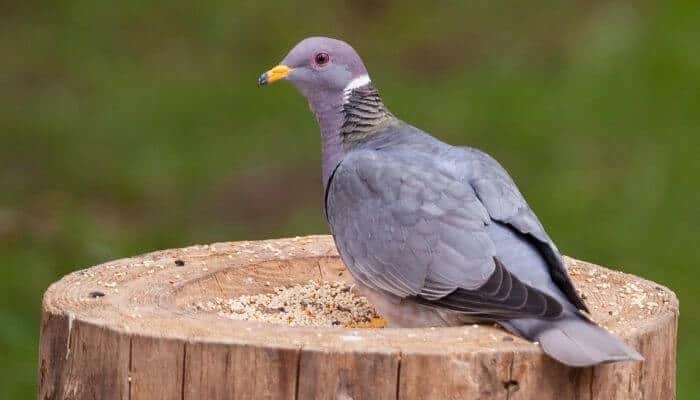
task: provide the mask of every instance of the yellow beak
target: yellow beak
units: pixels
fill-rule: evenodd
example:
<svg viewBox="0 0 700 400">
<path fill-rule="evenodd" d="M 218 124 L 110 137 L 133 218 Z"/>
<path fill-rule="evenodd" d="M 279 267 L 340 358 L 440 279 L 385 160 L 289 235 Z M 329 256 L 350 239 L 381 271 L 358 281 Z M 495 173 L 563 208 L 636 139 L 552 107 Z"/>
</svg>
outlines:
<svg viewBox="0 0 700 400">
<path fill-rule="evenodd" d="M 284 65 L 278 65 L 266 72 L 261 75 L 257 83 L 261 86 L 273 83 L 279 80 L 286 78 L 293 69 L 288 67 Z"/>
</svg>

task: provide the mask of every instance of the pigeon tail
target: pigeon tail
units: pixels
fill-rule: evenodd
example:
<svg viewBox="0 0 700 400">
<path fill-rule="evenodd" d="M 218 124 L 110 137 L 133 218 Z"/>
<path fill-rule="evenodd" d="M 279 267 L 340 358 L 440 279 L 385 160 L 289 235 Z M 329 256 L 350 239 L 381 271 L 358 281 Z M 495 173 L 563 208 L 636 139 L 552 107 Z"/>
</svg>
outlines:
<svg viewBox="0 0 700 400">
<path fill-rule="evenodd" d="M 502 323 L 505 328 L 514 333 L 533 341 L 537 341 L 546 354 L 564 364 L 574 367 L 586 367 L 602 363 L 625 361 L 643 361 L 644 359 L 638 352 L 622 342 L 619 338 L 581 316 L 567 312 L 563 318 L 555 320 L 518 319 Z"/>
</svg>

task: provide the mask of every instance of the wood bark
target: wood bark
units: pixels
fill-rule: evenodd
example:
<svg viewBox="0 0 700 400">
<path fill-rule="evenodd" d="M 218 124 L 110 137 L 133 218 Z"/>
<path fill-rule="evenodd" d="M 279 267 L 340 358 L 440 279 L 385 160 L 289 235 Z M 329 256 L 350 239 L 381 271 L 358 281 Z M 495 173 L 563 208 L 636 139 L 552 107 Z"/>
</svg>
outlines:
<svg viewBox="0 0 700 400">
<path fill-rule="evenodd" d="M 531 399 L 674 399 L 678 302 L 672 291 L 652 282 L 566 257 L 566 262 L 577 287 L 586 297 L 594 319 L 640 351 L 646 360 L 640 363 L 618 363 L 578 369 L 566 367 L 545 356 L 537 345 L 511 335 L 496 327 L 483 325 L 431 329 L 366 329 L 293 327 L 227 319 L 192 309 L 195 302 L 271 291 L 275 287 L 315 281 L 351 281 L 328 235 L 252 242 L 221 243 L 161 251 L 107 263 L 72 273 L 52 285 L 45 293 L 42 314 L 39 368 L 39 399 L 115 399 L 124 400 L 153 399 Z"/>
</svg>

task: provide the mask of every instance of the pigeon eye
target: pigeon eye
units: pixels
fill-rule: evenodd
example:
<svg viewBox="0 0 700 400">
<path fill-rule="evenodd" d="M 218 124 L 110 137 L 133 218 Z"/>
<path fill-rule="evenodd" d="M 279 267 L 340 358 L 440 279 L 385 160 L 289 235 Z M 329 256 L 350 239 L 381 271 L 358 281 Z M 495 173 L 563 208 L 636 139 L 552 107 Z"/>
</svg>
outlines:
<svg viewBox="0 0 700 400">
<path fill-rule="evenodd" d="M 330 55 L 328 53 L 324 52 L 319 52 L 321 53 L 317 53 L 314 57 L 314 63 L 319 66 L 323 66 L 329 63 L 330 59 Z"/>
</svg>

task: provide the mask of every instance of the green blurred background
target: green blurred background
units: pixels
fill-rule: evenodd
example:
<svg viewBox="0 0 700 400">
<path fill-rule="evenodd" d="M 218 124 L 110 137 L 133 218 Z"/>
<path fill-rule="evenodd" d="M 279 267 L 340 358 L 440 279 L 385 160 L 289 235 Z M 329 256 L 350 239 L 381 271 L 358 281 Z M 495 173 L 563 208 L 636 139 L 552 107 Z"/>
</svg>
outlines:
<svg viewBox="0 0 700 400">
<path fill-rule="evenodd" d="M 679 357 L 679 399 L 700 398 L 692 384 L 700 374 L 700 320 L 691 316 L 700 311 L 698 285 L 700 202 L 700 8 L 697 1 L 580 1 L 434 2 L 427 9 L 417 1 L 350 1 L 242 2 L 220 0 L 204 2 L 126 0 L 121 2 L 69 1 L 52 2 L 0 0 L 0 371 L 0 399 L 34 398 L 41 295 L 49 284 L 71 271 L 101 262 L 153 250 L 206 242 L 302 235 L 328 232 L 322 217 L 318 130 L 304 100 L 287 84 L 259 90 L 255 83 L 260 72 L 277 63 L 299 39 L 315 33 L 343 38 L 359 49 L 388 106 L 399 116 L 449 142 L 480 147 L 503 161 L 564 253 L 646 277 L 675 289 L 682 303 Z"/>
</svg>

